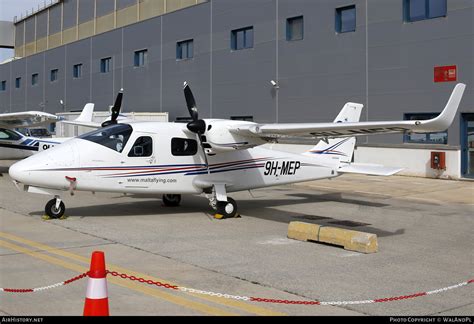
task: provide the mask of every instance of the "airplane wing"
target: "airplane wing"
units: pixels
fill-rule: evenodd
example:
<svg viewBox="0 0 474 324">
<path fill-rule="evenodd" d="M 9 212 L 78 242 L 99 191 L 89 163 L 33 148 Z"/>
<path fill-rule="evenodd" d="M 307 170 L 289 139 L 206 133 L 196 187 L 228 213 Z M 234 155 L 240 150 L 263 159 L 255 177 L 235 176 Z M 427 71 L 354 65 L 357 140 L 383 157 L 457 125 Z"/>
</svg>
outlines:
<svg viewBox="0 0 474 324">
<path fill-rule="evenodd" d="M 26 111 L 28 112 L 8 113 L 0 114 L 0 127 L 5 128 L 18 128 L 38 126 L 52 123 L 57 122 L 61 120 L 61 118 L 55 115 L 43 112 L 35 111 Z"/>
<path fill-rule="evenodd" d="M 235 134 L 246 136 L 258 137 L 267 139 L 291 136 L 322 138 L 331 138 L 391 133 L 398 133 L 407 131 L 411 132 L 420 133 L 437 132 L 446 130 L 451 124 L 455 116 L 466 86 L 465 84 L 459 83 L 455 87 L 444 109 L 439 116 L 429 120 L 391 121 L 372 122 L 342 123 L 302 123 L 280 124 L 253 124 L 230 126 L 229 131 Z"/>
</svg>

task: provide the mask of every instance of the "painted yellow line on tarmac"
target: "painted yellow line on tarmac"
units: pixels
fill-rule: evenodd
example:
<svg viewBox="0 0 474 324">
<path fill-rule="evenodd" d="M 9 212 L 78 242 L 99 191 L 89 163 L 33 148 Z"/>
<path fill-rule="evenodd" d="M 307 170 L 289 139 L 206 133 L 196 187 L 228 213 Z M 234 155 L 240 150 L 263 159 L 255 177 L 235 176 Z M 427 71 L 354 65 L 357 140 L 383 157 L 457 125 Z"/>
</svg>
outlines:
<svg viewBox="0 0 474 324">
<path fill-rule="evenodd" d="M 207 314 L 223 316 L 236 316 L 237 314 L 225 311 L 208 305 L 193 301 L 148 287 L 141 284 L 140 285 L 117 278 L 108 278 L 107 281 L 114 284 L 136 291 L 188 308 Z M 75 264 L 35 251 L 29 249 L 6 241 L 0 240 L 0 246 L 6 248 L 25 254 L 44 261 L 48 263 L 60 266 L 64 268 L 82 273 L 87 272 L 89 269 L 85 267 Z"/>
<path fill-rule="evenodd" d="M 283 316 L 288 314 L 249 304 L 239 301 L 205 295 L 195 294 L 189 294 L 202 299 L 234 308 L 250 313 L 258 315 L 271 316 Z M 21 243 L 54 254 L 87 264 L 90 264 L 90 259 L 82 256 L 40 243 L 33 241 L 5 232 L 0 232 L 0 237 Z M 146 279 L 150 279 L 155 281 L 166 282 L 172 285 L 179 285 L 163 279 L 158 278 L 114 265 L 109 263 L 107 263 L 108 270 L 124 273 L 138 277 L 142 277 Z M 199 288 L 197 287 L 189 287 L 192 288 Z"/>
</svg>

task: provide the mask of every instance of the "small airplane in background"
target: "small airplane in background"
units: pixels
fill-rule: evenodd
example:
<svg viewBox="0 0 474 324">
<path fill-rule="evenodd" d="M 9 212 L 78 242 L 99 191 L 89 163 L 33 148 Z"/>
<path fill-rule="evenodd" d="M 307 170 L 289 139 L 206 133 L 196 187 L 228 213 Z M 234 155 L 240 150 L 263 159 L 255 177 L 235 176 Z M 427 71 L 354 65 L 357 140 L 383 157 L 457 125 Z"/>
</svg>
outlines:
<svg viewBox="0 0 474 324">
<path fill-rule="evenodd" d="M 245 121 L 214 119 L 199 119 L 196 103 L 189 85 L 184 84 L 184 95 L 192 121 L 187 124 L 150 122 L 117 122 L 117 118 L 113 118 L 103 127 L 16 163 L 10 167 L 9 174 L 20 190 L 54 196 L 45 206 L 45 213 L 52 218 L 59 218 L 65 213 L 65 205 L 60 196 L 68 192 L 80 191 L 148 194 L 162 194 L 163 203 L 168 206 L 176 206 L 180 204 L 182 194 L 205 194 L 214 210 L 216 218 L 229 218 L 237 215 L 237 204 L 227 193 L 273 186 L 336 177 L 345 173 L 357 173 L 388 176 L 399 172 L 401 168 L 389 168 L 378 165 L 351 163 L 357 136 L 366 135 L 409 132 L 420 133 L 443 131 L 450 126 L 455 116 L 465 89 L 464 83 L 456 85 L 443 111 L 435 118 L 428 120 L 385 121 L 377 122 L 359 122 L 363 104 L 347 103 L 332 123 L 314 123 L 262 124 Z M 302 154 L 295 154 L 267 149 L 259 146 L 289 136 L 297 136 L 320 140 L 314 148 Z"/>
<path fill-rule="evenodd" d="M 21 159 L 50 148 L 69 140 L 71 138 L 41 138 L 30 136 L 26 136 L 14 128 L 24 128 L 40 126 L 62 121 L 62 119 L 58 116 L 43 112 L 33 111 L 28 112 L 24 112 L 0 114 L 0 160 L 12 160 Z M 79 121 L 85 121 L 92 120 L 94 105 L 89 103 L 85 105 L 84 109 L 77 119 Z"/>
<path fill-rule="evenodd" d="M 79 117 L 72 121 L 65 120 L 55 115 L 43 112 L 34 111 L 4 114 L 0 114 L 0 160 L 15 160 L 24 158 L 43 151 L 63 143 L 73 137 L 40 138 L 32 136 L 25 136 L 15 128 L 22 128 L 45 125 L 57 122 L 68 124 L 92 127 L 101 127 L 101 124 L 93 123 L 94 103 L 87 103 L 84 107 Z M 117 96 L 114 104 L 111 108 L 111 116 L 101 123 L 106 126 L 113 119 L 119 119 L 123 93 L 122 89 Z"/>
</svg>

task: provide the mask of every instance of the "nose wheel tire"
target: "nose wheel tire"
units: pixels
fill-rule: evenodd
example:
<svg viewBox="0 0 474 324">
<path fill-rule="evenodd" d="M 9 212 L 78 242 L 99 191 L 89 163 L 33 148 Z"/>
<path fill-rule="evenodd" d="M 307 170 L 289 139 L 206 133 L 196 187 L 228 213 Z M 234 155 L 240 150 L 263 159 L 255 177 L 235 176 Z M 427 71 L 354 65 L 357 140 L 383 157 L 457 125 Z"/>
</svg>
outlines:
<svg viewBox="0 0 474 324">
<path fill-rule="evenodd" d="M 217 213 L 215 214 L 215 218 L 218 219 L 222 219 L 238 217 L 237 209 L 237 205 L 234 199 L 228 197 L 228 201 L 226 202 L 218 201 L 217 204 Z"/>
<path fill-rule="evenodd" d="M 62 217 L 64 215 L 65 211 L 65 204 L 61 201 L 58 208 L 56 208 L 56 199 L 52 199 L 47 203 L 45 207 L 45 211 L 46 215 L 53 219 L 57 219 Z"/>
<path fill-rule="evenodd" d="M 181 195 L 177 194 L 165 194 L 162 196 L 162 200 L 165 206 L 170 207 L 176 207 L 180 205 L 181 199 Z"/>
</svg>

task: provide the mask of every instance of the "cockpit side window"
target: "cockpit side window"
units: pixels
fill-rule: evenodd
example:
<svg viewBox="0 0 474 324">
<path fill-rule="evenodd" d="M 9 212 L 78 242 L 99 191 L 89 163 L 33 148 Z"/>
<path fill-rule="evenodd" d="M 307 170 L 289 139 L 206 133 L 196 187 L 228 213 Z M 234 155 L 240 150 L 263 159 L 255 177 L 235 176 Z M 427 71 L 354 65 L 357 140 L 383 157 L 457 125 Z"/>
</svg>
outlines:
<svg viewBox="0 0 474 324">
<path fill-rule="evenodd" d="M 153 142 L 151 137 L 147 136 L 142 136 L 137 139 L 128 154 L 128 157 L 148 157 L 152 155 L 153 151 Z"/>
<path fill-rule="evenodd" d="M 8 140 L 15 141 L 20 140 L 23 136 L 19 134 L 14 131 L 6 129 L 0 128 L 0 140 Z"/>
<path fill-rule="evenodd" d="M 133 131 L 131 126 L 126 124 L 116 124 L 94 131 L 84 134 L 78 137 L 79 138 L 93 142 L 104 146 L 120 153 L 122 152 Z"/>
<path fill-rule="evenodd" d="M 172 138 L 171 143 L 171 147 L 172 155 L 175 156 L 192 156 L 196 154 L 198 148 L 197 141 L 192 139 L 184 138 Z"/>
</svg>

